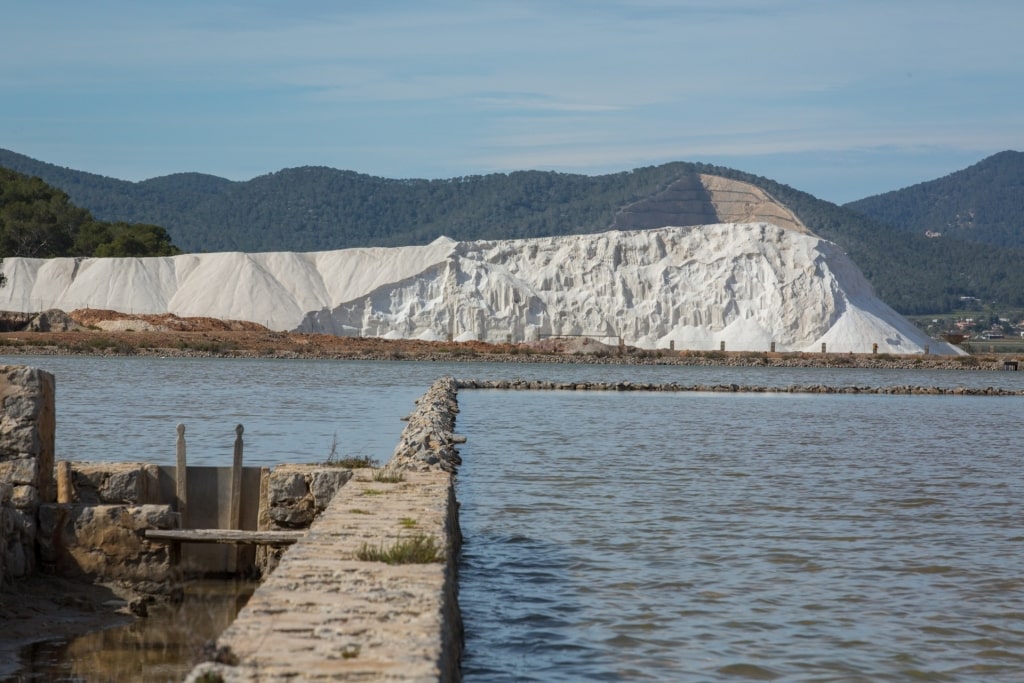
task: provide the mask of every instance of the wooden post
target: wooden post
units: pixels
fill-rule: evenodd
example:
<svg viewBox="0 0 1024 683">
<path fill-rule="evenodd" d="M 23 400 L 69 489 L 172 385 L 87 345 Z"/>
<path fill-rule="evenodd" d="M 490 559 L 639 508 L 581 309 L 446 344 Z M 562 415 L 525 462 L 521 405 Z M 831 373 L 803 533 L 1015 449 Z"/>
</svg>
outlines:
<svg viewBox="0 0 1024 683">
<path fill-rule="evenodd" d="M 71 463 L 65 460 L 57 461 L 56 468 L 57 490 L 57 504 L 69 504 L 73 502 L 74 494 Z"/>
<path fill-rule="evenodd" d="M 241 488 L 243 453 L 243 441 L 242 436 L 244 429 L 243 425 L 239 424 L 235 427 L 236 437 L 234 444 L 234 451 L 231 478 L 228 529 L 235 530 L 240 529 Z M 228 571 L 233 574 L 237 571 L 239 547 L 235 546 L 229 549 L 228 564 Z"/>
<path fill-rule="evenodd" d="M 274 526 L 269 513 L 269 488 L 270 468 L 262 467 L 260 471 L 259 494 L 257 521 L 257 531 L 264 531 L 271 530 Z M 264 576 L 271 571 L 270 560 L 271 550 L 263 545 L 256 547 L 255 564 L 260 575 Z"/>
<path fill-rule="evenodd" d="M 185 430 L 185 424 L 177 424 L 176 456 L 176 509 L 179 514 L 179 527 L 183 529 L 190 529 L 187 519 L 187 472 Z"/>
<path fill-rule="evenodd" d="M 260 471 L 259 496 L 257 520 L 257 530 L 263 531 L 272 529 L 274 525 L 269 513 L 269 481 L 271 470 L 269 467 L 262 467 Z"/>
<path fill-rule="evenodd" d="M 675 342 L 674 340 L 670 340 L 670 351 L 675 351 Z"/>
<path fill-rule="evenodd" d="M 826 343 L 824 342 L 822 342 L 821 347 L 821 352 L 823 355 L 827 353 L 826 348 Z"/>
<path fill-rule="evenodd" d="M 775 354 L 776 350 L 776 342 L 772 341 L 770 344 L 770 352 Z"/>
<path fill-rule="evenodd" d="M 725 341 L 721 341 L 720 344 L 720 351 L 724 352 L 726 348 L 726 344 Z"/>
</svg>

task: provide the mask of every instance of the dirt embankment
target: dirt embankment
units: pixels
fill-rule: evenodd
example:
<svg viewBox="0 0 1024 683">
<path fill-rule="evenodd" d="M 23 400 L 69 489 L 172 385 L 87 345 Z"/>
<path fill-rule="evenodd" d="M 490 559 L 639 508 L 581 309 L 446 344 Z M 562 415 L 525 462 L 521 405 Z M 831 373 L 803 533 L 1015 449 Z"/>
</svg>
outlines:
<svg viewBox="0 0 1024 683">
<path fill-rule="evenodd" d="M 0 354 L 65 355 L 135 355 L 177 357 L 231 357 L 498 362 L 717 365 L 771 367 L 853 367 L 907 369 L 1002 369 L 1005 357 L 998 354 L 961 357 L 877 354 L 833 354 L 646 350 L 629 347 L 609 346 L 585 337 L 552 338 L 533 343 L 491 344 L 480 342 L 430 342 L 415 340 L 392 340 L 272 331 L 257 323 L 206 318 L 183 318 L 172 314 L 152 315 L 132 315 L 111 311 L 84 309 L 69 313 L 47 312 L 52 320 L 67 320 L 44 331 L 27 329 L 0 333 Z"/>
</svg>

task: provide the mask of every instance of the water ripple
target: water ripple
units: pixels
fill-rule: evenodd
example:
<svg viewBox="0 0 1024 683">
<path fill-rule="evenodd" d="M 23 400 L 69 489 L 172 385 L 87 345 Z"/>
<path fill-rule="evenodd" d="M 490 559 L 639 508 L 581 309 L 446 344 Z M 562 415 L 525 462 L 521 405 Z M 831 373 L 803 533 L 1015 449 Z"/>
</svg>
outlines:
<svg viewBox="0 0 1024 683">
<path fill-rule="evenodd" d="M 463 530 L 472 551 L 460 574 L 460 598 L 467 630 L 465 681 L 561 680 L 1024 681 L 1024 550 L 1019 542 L 1024 509 L 1024 479 L 1010 452 L 976 452 L 974 433 L 995 433 L 1016 422 L 1019 401 L 958 401 L 953 414 L 911 397 L 826 397 L 813 401 L 758 397 L 560 395 L 475 392 L 461 396 L 460 431 L 469 435 L 458 485 Z M 952 414 L 972 429 L 948 429 Z"/>
</svg>

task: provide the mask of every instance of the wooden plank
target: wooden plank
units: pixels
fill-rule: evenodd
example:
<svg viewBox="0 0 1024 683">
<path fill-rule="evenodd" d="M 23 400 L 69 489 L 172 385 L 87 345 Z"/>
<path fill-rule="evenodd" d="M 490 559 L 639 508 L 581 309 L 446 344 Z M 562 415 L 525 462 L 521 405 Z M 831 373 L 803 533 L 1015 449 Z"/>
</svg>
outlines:
<svg viewBox="0 0 1024 683">
<path fill-rule="evenodd" d="M 146 539 L 151 541 L 177 543 L 227 543 L 269 545 L 288 545 L 293 544 L 305 536 L 305 531 L 257 531 L 210 529 L 182 529 L 172 530 L 150 529 L 145 531 Z"/>
</svg>

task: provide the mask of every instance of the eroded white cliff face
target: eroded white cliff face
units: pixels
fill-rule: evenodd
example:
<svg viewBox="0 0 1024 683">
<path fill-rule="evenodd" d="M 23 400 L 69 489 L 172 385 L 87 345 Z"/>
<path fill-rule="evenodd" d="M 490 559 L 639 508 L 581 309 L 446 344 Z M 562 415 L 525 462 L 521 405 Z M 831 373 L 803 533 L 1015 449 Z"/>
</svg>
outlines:
<svg viewBox="0 0 1024 683">
<path fill-rule="evenodd" d="M 928 345 L 932 353 L 955 353 L 953 348 L 929 338 L 875 297 L 861 273 L 833 243 L 766 223 L 698 226 L 520 240 L 456 242 L 442 238 L 424 247 L 357 249 L 309 253 L 225 253 L 125 259 L 6 259 L 3 266 L 9 285 L 0 291 L 0 308 L 19 311 L 93 307 L 137 313 L 163 313 L 251 320 L 274 329 L 394 338 L 514 341 L 534 340 L 551 335 L 588 335 L 648 348 L 716 349 L 765 351 L 775 341 L 777 350 L 819 351 L 823 342 L 831 352 L 867 352 L 918 353 Z"/>
</svg>

